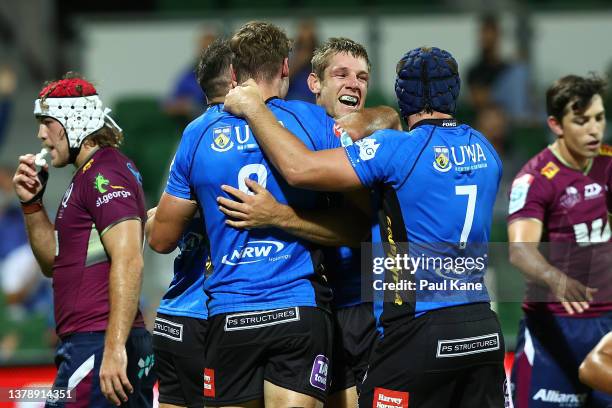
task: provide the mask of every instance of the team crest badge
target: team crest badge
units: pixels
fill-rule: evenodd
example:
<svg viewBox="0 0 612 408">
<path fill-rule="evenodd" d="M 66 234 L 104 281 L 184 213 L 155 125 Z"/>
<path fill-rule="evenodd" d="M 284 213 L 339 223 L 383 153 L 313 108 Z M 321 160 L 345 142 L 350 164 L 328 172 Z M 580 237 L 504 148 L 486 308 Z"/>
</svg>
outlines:
<svg viewBox="0 0 612 408">
<path fill-rule="evenodd" d="M 445 146 L 434 146 L 434 152 L 435 156 L 433 164 L 434 169 L 441 172 L 448 172 L 452 167 L 450 161 L 449 148 Z"/>
<path fill-rule="evenodd" d="M 234 145 L 234 144 L 230 137 L 231 133 L 231 126 L 226 126 L 228 127 L 216 128 L 213 131 L 213 142 L 211 146 L 212 149 L 218 152 L 224 152 L 230 150 Z"/>
</svg>

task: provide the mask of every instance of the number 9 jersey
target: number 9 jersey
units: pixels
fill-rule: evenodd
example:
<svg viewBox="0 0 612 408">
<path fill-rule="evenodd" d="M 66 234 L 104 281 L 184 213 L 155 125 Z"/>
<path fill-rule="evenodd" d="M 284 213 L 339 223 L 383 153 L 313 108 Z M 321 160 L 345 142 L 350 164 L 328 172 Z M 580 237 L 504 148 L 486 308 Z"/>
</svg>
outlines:
<svg viewBox="0 0 612 408">
<path fill-rule="evenodd" d="M 223 105 L 209 107 L 207 115 L 197 118 L 186 128 L 171 168 L 166 193 L 184 199 L 197 198 L 203 214 L 210 245 L 213 273 L 205 282 L 205 289 L 209 297 L 209 316 L 238 311 L 250 311 L 298 306 L 321 307 L 328 310 L 331 292 L 320 275 L 320 251 L 313 245 L 277 229 L 238 230 L 225 225 L 226 217 L 218 208 L 217 197 L 224 196 L 233 199 L 221 190 L 223 183 L 249 193 L 244 179 L 251 178 L 267 189 L 281 203 L 304 209 L 315 209 L 325 205 L 321 193 L 291 188 L 267 161 L 245 121 L 223 111 Z M 318 106 L 298 101 L 287 101 L 272 97 L 266 102 L 281 124 L 297 136 L 313 151 L 340 147 L 339 135 L 333 119 Z"/>
<path fill-rule="evenodd" d="M 483 135 L 466 125 L 460 124 L 454 119 L 432 119 L 418 122 L 408 133 L 389 130 L 375 132 L 372 136 L 345 147 L 350 161 L 363 185 L 378 188 L 382 191 L 382 204 L 379 212 L 380 234 L 386 258 L 401 257 L 402 262 L 391 268 L 385 264 L 384 281 L 395 285 L 383 287 L 374 283 L 377 313 L 382 313 L 382 326 L 398 317 L 417 316 L 424 312 L 450 306 L 489 301 L 483 278 L 486 271 L 488 242 L 492 217 L 492 211 L 502 172 L 502 164 L 496 152 Z M 384 310 L 380 301 L 380 290 L 384 291 Z M 373 266 L 382 264 L 374 257 Z"/>
</svg>

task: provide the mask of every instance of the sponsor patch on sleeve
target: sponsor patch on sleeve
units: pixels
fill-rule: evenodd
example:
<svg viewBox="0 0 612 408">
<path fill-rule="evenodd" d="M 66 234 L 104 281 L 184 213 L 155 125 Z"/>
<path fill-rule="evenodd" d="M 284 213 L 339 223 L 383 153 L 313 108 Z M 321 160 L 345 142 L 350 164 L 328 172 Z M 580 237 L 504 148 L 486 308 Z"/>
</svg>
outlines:
<svg viewBox="0 0 612 408">
<path fill-rule="evenodd" d="M 368 137 L 364 139 L 360 140 L 355 143 L 359 148 L 359 156 L 362 161 L 366 161 L 371 159 L 375 157 L 377 151 L 380 145 L 375 138 Z"/>
<path fill-rule="evenodd" d="M 530 174 L 525 174 L 516 178 L 512 185 L 510 196 L 509 209 L 509 216 L 521 209 L 525 206 L 528 193 L 530 187 L 534 180 L 534 176 Z"/>
</svg>

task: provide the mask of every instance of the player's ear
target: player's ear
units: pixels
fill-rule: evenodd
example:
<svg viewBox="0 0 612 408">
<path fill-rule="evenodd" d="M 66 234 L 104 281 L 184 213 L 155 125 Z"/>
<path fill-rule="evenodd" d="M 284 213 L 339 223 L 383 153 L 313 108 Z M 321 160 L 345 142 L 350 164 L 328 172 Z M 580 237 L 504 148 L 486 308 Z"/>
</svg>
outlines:
<svg viewBox="0 0 612 408">
<path fill-rule="evenodd" d="M 237 78 L 236 73 L 234 69 L 232 64 L 230 64 L 230 68 L 231 80 L 232 83 L 237 83 Z"/>
<path fill-rule="evenodd" d="M 560 137 L 563 135 L 563 130 L 562 125 L 558 120 L 558 119 L 553 116 L 548 116 L 547 120 L 547 124 L 549 128 L 555 135 L 555 136 Z"/>
<path fill-rule="evenodd" d="M 310 90 L 313 94 L 317 95 L 319 94 L 321 90 L 321 86 L 320 81 L 318 77 L 315 73 L 311 72 L 308 77 L 307 79 L 307 83 Z"/>
<path fill-rule="evenodd" d="M 284 58 L 281 74 L 282 78 L 289 77 L 289 73 L 288 58 Z"/>
</svg>

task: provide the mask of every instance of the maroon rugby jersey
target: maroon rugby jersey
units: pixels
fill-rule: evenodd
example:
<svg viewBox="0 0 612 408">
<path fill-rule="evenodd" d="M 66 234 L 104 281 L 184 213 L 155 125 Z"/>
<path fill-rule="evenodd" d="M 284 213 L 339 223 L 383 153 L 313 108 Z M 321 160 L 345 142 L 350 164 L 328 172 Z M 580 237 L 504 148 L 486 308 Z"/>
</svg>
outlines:
<svg viewBox="0 0 612 408">
<path fill-rule="evenodd" d="M 545 149 L 528 161 L 515 178 L 511 188 L 508 222 L 521 218 L 535 218 L 543 222 L 543 242 L 549 242 L 549 262 L 573 278 L 590 287 L 598 288 L 598 292 L 594 296 L 594 302 L 587 311 L 579 316 L 590 317 L 612 310 L 612 294 L 610 290 L 612 273 L 612 246 L 610 242 L 610 227 L 607 214 L 612 213 L 612 146 L 603 145 L 598 155 L 592 161 L 585 171 L 579 171 L 564 164 L 562 160 L 550 147 Z M 564 308 L 547 289 L 542 297 L 542 289 L 534 284 L 528 284 L 524 306 L 525 310 L 544 310 L 561 315 L 567 315 Z"/>
<path fill-rule="evenodd" d="M 63 197 L 56 216 L 55 225 L 56 250 L 53 271 L 54 306 L 57 332 L 60 336 L 75 332 L 106 330 L 110 310 L 109 303 L 109 281 L 110 263 L 100 237 L 110 228 L 123 220 L 134 219 L 145 221 L 144 193 L 140 184 L 140 176 L 132 162 L 118 150 L 114 148 L 101 148 L 81 167 L 76 172 Z M 134 327 L 143 327 L 144 323 L 139 310 L 134 322 Z"/>
</svg>

